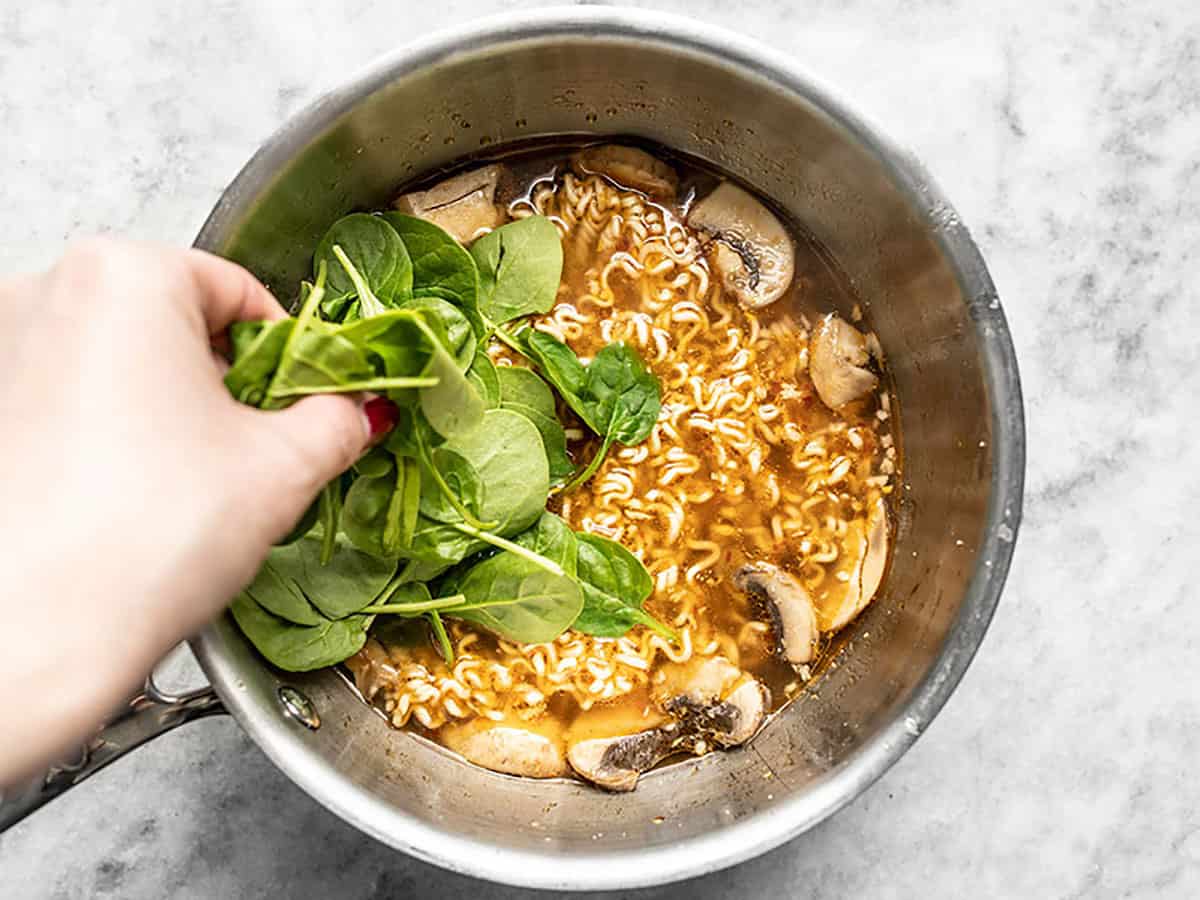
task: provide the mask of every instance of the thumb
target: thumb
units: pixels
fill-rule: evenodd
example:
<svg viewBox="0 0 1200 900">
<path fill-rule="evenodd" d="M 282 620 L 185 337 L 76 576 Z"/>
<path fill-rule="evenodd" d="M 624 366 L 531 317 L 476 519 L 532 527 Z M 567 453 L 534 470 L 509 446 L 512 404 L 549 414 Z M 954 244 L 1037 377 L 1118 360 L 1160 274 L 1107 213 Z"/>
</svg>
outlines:
<svg viewBox="0 0 1200 900">
<path fill-rule="evenodd" d="M 283 536 L 293 527 L 324 485 L 350 467 L 368 447 L 371 437 L 371 426 L 364 412 L 361 397 L 316 395 L 305 398 L 283 410 L 250 412 L 247 457 L 255 461 L 256 491 L 268 521 L 264 523 L 275 539 Z"/>
</svg>

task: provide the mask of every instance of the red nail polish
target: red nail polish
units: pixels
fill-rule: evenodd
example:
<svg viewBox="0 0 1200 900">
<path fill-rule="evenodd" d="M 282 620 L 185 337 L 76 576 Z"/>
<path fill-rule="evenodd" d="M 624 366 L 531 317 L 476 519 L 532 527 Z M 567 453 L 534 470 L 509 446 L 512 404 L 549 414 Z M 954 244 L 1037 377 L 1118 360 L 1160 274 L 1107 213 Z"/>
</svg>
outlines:
<svg viewBox="0 0 1200 900">
<path fill-rule="evenodd" d="M 371 441 L 374 441 L 391 430 L 396 424 L 398 420 L 398 408 L 395 403 L 384 397 L 374 397 L 365 402 L 363 408 L 369 424 Z"/>
</svg>

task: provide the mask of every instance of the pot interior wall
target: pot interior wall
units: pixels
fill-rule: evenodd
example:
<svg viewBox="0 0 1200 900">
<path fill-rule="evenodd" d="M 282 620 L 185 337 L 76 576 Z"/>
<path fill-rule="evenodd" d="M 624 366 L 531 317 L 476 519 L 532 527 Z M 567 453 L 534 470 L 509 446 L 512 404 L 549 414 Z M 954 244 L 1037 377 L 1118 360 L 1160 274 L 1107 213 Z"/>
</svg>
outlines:
<svg viewBox="0 0 1200 900">
<path fill-rule="evenodd" d="M 316 732 L 289 725 L 304 744 L 351 780 L 409 816 L 452 834 L 524 850 L 589 853 L 644 849 L 711 832 L 766 810 L 798 792 L 816 791 L 896 715 L 941 652 L 971 579 L 983 533 L 993 464 L 987 379 L 970 316 L 975 298 L 966 298 L 939 233 L 939 222 L 916 202 L 920 186 L 904 184 L 851 124 L 831 116 L 818 98 L 802 99 L 741 66 L 670 46 L 618 37 L 534 36 L 458 52 L 381 83 L 318 137 L 288 149 L 276 179 L 253 196 L 227 196 L 202 235 L 201 244 L 247 265 L 287 301 L 309 269 L 311 249 L 330 223 L 348 210 L 384 206 L 399 183 L 491 145 L 553 133 L 637 134 L 709 161 L 758 188 L 827 246 L 853 281 L 887 353 L 902 419 L 905 466 L 893 563 L 882 596 L 846 634 L 844 653 L 811 690 L 777 717 L 749 748 L 670 766 L 651 775 L 630 795 L 608 795 L 568 782 L 524 782 L 466 766 L 435 746 L 388 728 L 333 673 L 281 678 L 261 664 L 228 621 L 208 634 L 237 665 L 249 701 L 276 711 L 275 687 L 285 682 L 299 686 L 313 698 L 325 724 Z"/>
</svg>

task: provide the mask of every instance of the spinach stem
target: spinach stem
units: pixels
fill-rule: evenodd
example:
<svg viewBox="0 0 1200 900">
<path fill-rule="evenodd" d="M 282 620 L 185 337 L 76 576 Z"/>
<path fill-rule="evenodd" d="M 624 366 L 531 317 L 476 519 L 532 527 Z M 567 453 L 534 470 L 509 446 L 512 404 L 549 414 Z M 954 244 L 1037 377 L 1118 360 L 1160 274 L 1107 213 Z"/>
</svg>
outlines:
<svg viewBox="0 0 1200 900">
<path fill-rule="evenodd" d="M 485 318 L 485 322 L 492 330 L 493 334 L 511 349 L 524 357 L 528 356 L 515 337 L 502 326 L 496 324 Z"/>
<path fill-rule="evenodd" d="M 611 439 L 606 439 L 587 466 L 580 472 L 575 475 L 561 488 L 561 492 L 567 492 L 584 483 L 593 476 L 605 458 L 611 446 Z"/>
<path fill-rule="evenodd" d="M 461 594 L 456 594 L 430 600 L 411 603 L 402 603 L 394 604 L 390 603 L 374 604 L 365 607 L 359 612 L 373 614 L 384 614 L 415 615 L 433 611 L 439 611 L 462 605 L 465 601 L 465 596 Z"/>
<path fill-rule="evenodd" d="M 556 576 L 565 576 L 564 572 L 559 564 L 520 545 L 492 533 L 475 528 L 466 523 L 453 523 L 454 528 L 468 535 L 521 557 Z"/>
<path fill-rule="evenodd" d="M 336 548 L 336 539 L 340 515 L 341 497 L 341 489 L 337 479 L 323 486 L 319 499 L 319 516 L 323 529 L 322 544 L 320 556 L 320 564 L 325 567 L 331 562 Z"/>
<path fill-rule="evenodd" d="M 306 396 L 314 394 L 326 394 L 371 391 L 383 391 L 408 388 L 432 387 L 438 383 L 438 378 L 430 376 L 415 376 L 413 377 L 381 377 L 332 385 L 310 386 L 301 386 L 277 391 L 272 396 L 279 398 L 297 396 Z"/>
<path fill-rule="evenodd" d="M 443 658 L 447 666 L 453 665 L 454 659 L 454 651 L 444 625 L 438 612 L 434 611 L 428 614 L 429 619 L 441 652 Z"/>
<path fill-rule="evenodd" d="M 508 606 L 515 605 L 524 602 L 527 598 L 503 598 L 464 604 L 441 611 L 446 615 L 453 616 L 463 612 L 467 612 L 491 607 Z"/>
<path fill-rule="evenodd" d="M 368 318 L 381 314 L 386 311 L 386 307 L 373 292 L 366 281 L 340 246 L 335 244 L 332 248 L 332 252 L 339 262 L 354 285 L 359 299 L 359 308 L 363 318 Z"/>
</svg>

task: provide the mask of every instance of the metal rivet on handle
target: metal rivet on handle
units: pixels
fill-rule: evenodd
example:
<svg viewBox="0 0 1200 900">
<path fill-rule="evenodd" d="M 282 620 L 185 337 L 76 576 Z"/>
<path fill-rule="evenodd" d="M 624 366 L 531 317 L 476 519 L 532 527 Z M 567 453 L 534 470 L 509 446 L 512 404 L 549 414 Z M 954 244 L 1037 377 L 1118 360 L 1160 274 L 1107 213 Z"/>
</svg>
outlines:
<svg viewBox="0 0 1200 900">
<path fill-rule="evenodd" d="M 298 689 L 286 685 L 278 688 L 278 696 L 287 715 L 312 730 L 318 729 L 321 724 L 320 718 L 310 699 Z"/>
</svg>

